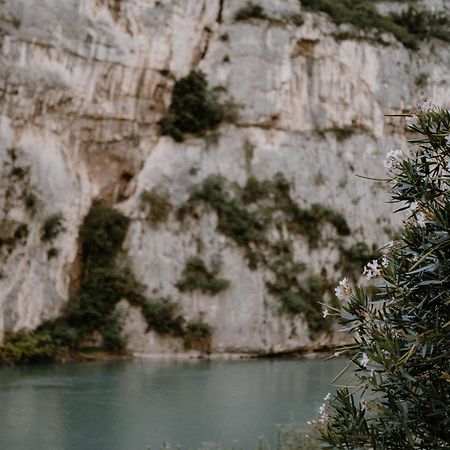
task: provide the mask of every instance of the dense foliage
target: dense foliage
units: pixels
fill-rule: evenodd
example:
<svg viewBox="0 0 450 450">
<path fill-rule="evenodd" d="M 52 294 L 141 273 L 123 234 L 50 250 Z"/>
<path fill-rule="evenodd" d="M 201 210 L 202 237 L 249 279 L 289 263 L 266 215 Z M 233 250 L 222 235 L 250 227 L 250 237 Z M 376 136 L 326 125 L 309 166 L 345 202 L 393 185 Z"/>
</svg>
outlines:
<svg viewBox="0 0 450 450">
<path fill-rule="evenodd" d="M 354 333 L 354 355 L 355 374 L 350 386 L 339 391 L 330 405 L 321 408 L 321 416 L 316 423 L 321 431 L 326 448 L 359 449 L 437 450 L 450 448 L 450 111 L 438 109 L 426 102 L 417 113 L 407 120 L 411 130 L 419 134 L 408 154 L 395 150 L 389 152 L 385 164 L 388 170 L 392 199 L 408 216 L 400 239 L 387 246 L 385 256 L 368 264 L 365 270 L 366 277 L 380 280 L 379 292 L 372 298 L 363 288 L 355 289 L 352 295 L 347 280 L 342 281 L 336 292 L 341 299 L 351 293 L 348 303 L 342 305 L 341 319 L 347 328 Z"/>
<path fill-rule="evenodd" d="M 291 193 L 291 184 L 280 172 L 271 180 L 259 180 L 251 175 L 243 187 L 232 185 L 221 175 L 212 175 L 205 179 L 202 184 L 195 187 L 189 198 L 178 210 L 178 217 L 182 220 L 188 216 L 198 217 L 201 205 L 208 207 L 216 212 L 218 220 L 218 231 L 231 239 L 243 250 L 251 269 L 263 268 L 268 270 L 271 275 L 266 284 L 268 292 L 280 301 L 279 312 L 292 315 L 302 314 L 308 324 L 311 335 L 330 330 L 329 323 L 323 319 L 320 304 L 331 288 L 325 277 L 317 275 L 305 276 L 305 266 L 295 258 L 292 236 L 304 236 L 310 248 L 317 248 L 322 240 L 322 228 L 326 225 L 333 227 L 338 236 L 349 236 L 350 229 L 345 218 L 338 212 L 324 205 L 316 204 L 302 208 L 293 199 Z M 204 288 L 208 283 L 208 288 L 218 289 L 223 283 L 211 285 L 211 279 L 197 263 L 195 271 L 191 263 L 189 272 L 184 274 L 179 287 Z"/>
<path fill-rule="evenodd" d="M 208 269 L 204 261 L 199 257 L 190 257 L 187 261 L 180 280 L 176 285 L 181 292 L 191 292 L 197 290 L 205 294 L 215 295 L 228 288 L 230 284 L 229 280 L 218 277 L 221 268 L 221 264 L 214 264 L 212 268 Z"/>
<path fill-rule="evenodd" d="M 60 232 L 64 230 L 63 223 L 63 216 L 59 213 L 55 213 L 46 218 L 43 224 L 41 234 L 41 240 L 44 242 L 50 242 L 58 236 Z"/>
<path fill-rule="evenodd" d="M 158 299 L 148 300 L 143 303 L 142 308 L 142 312 L 150 330 L 153 329 L 158 333 L 162 335 L 170 335 L 178 337 L 184 335 L 184 327 L 185 321 L 182 315 L 178 314 L 178 305 L 169 299 L 167 298 L 160 298 Z"/>
<path fill-rule="evenodd" d="M 193 349 L 196 342 L 202 349 L 207 348 L 205 342 L 211 337 L 212 329 L 202 322 L 203 330 L 208 329 L 209 334 L 195 332 L 198 321 L 186 323 L 182 315 L 177 313 L 178 305 L 165 299 L 147 300 L 143 295 L 143 288 L 137 281 L 122 251 L 123 242 L 126 236 L 130 221 L 120 212 L 100 202 L 95 202 L 86 216 L 80 230 L 80 242 L 84 264 L 84 269 L 78 293 L 71 298 L 62 316 L 56 319 L 45 322 L 34 330 L 11 333 L 6 334 L 4 342 L 0 347 L 0 363 L 25 363 L 55 360 L 80 350 L 86 343 L 110 351 L 122 351 L 126 343 L 122 333 L 122 316 L 115 306 L 123 299 L 139 307 L 150 328 L 160 334 L 170 334 L 188 341 Z M 53 239 L 60 226 L 60 216 L 50 216 L 45 234 L 49 239 Z"/>
<path fill-rule="evenodd" d="M 392 13 L 386 16 L 378 13 L 375 6 L 378 0 L 301 0 L 302 4 L 312 10 L 326 13 L 337 24 L 348 23 L 364 31 L 372 30 L 391 33 L 406 47 L 413 49 L 417 49 L 422 41 L 433 37 L 450 42 L 450 18 L 443 13 L 434 13 L 411 6 L 404 12 L 397 14 Z"/>
<path fill-rule="evenodd" d="M 261 6 L 251 2 L 247 2 L 247 4 L 243 7 L 238 10 L 235 15 L 235 21 L 243 21 L 251 19 L 263 19 L 267 17 L 265 13 L 264 8 Z"/>
<path fill-rule="evenodd" d="M 235 122 L 237 115 L 237 110 L 235 105 L 229 101 L 221 103 L 217 92 L 209 88 L 204 73 L 200 71 L 191 71 L 186 77 L 182 78 L 176 82 L 172 94 L 172 99 L 167 115 L 158 122 L 161 134 L 171 136 L 174 140 L 179 142 L 183 141 L 186 134 L 191 134 L 199 136 L 204 135 L 207 131 L 216 129 L 223 122 Z"/>
</svg>

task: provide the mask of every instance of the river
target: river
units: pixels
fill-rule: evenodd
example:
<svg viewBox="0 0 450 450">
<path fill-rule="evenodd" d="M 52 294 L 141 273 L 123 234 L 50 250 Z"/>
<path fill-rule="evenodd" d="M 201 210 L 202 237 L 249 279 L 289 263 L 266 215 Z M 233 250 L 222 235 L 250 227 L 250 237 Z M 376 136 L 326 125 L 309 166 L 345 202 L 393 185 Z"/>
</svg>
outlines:
<svg viewBox="0 0 450 450">
<path fill-rule="evenodd" d="M 255 446 L 261 436 L 273 443 L 277 425 L 292 422 L 303 424 L 315 414 L 325 395 L 332 390 L 328 385 L 332 378 L 347 364 L 345 359 L 267 359 L 261 360 L 217 361 L 172 361 L 138 360 L 4 368 L 0 368 L 0 450 L 147 450 L 149 446 L 156 450 L 164 440 L 173 447 L 180 445 L 183 449 L 198 449 L 203 443 L 219 442 L 224 445 Z"/>
</svg>

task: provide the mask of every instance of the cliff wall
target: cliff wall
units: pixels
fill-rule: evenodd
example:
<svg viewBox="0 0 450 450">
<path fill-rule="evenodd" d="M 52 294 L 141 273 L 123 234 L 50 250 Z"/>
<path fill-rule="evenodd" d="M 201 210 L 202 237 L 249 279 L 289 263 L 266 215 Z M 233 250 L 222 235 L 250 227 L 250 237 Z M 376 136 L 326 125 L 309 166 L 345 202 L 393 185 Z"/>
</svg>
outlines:
<svg viewBox="0 0 450 450">
<path fill-rule="evenodd" d="M 434 38 L 413 52 L 387 33 L 370 39 L 348 33 L 352 26 L 333 24 L 327 16 L 306 10 L 297 0 L 261 1 L 266 17 L 236 21 L 235 14 L 246 2 L 239 0 L 121 0 L 4 0 L 0 2 L 0 166 L 2 172 L 0 195 L 0 336 L 7 331 L 30 328 L 59 315 L 81 280 L 82 266 L 79 244 L 79 228 L 93 201 L 100 198 L 132 219 L 125 245 L 128 260 L 148 297 L 165 297 L 177 302 L 186 320 L 201 320 L 212 326 L 212 352 L 277 352 L 330 343 L 339 339 L 332 333 L 310 334 L 305 316 L 280 312 L 280 300 L 268 286 L 276 281 L 277 272 L 267 264 L 250 269 L 247 252 L 221 226 L 217 211 L 207 205 L 198 205 L 195 212 L 180 220 L 177 210 L 208 177 L 222 175 L 226 193 L 234 199 L 250 179 L 273 182 L 280 173 L 289 184 L 289 196 L 303 211 L 315 204 L 344 217 L 352 233 L 340 233 L 330 220 L 317 223 L 322 235 L 312 246 L 307 233 L 294 233 L 283 220 L 267 230 L 266 253 L 279 241 L 290 241 L 290 262 L 305 265 L 296 278 L 311 293 L 311 282 L 322 283 L 320 290 L 328 293 L 346 271 L 345 258 L 351 249 L 384 245 L 394 234 L 399 225 L 380 183 L 356 177 L 384 177 L 383 156 L 391 148 L 404 148 L 407 135 L 403 118 L 385 115 L 408 113 L 427 96 L 442 105 L 450 98 L 449 44 Z M 211 88 L 238 106 L 238 118 L 204 137 L 186 136 L 182 143 L 161 135 L 157 124 L 169 107 L 174 83 L 194 70 L 202 70 Z M 149 331 L 139 311 L 125 301 L 121 303 L 129 349 L 137 353 L 183 352 L 182 342 Z M 229 287 L 213 295 L 178 288 L 187 260 L 199 256 L 209 268 L 215 265 L 221 277 L 229 281 Z M 148 221 L 149 206 L 142 202 L 142 192 L 155 192 L 169 204 L 167 220 Z"/>
</svg>

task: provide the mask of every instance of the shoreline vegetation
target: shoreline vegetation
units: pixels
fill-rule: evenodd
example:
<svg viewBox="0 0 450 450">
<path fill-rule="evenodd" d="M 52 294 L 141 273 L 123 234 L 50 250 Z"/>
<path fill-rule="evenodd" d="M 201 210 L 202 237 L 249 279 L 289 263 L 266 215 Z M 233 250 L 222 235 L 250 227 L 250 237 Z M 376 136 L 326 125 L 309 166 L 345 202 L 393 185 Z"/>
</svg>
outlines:
<svg viewBox="0 0 450 450">
<path fill-rule="evenodd" d="M 274 359 L 309 359 L 322 358 L 327 359 L 333 356 L 342 347 L 332 347 L 325 346 L 316 348 L 300 348 L 291 350 L 276 352 L 226 352 L 220 353 L 214 352 L 208 353 L 204 353 L 197 351 L 174 353 L 142 353 L 136 352 L 132 353 L 127 351 L 113 352 L 104 349 L 93 347 L 80 348 L 79 350 L 68 353 L 58 359 L 34 361 L 23 363 L 7 363 L 0 361 L 0 368 L 8 366 L 29 366 L 39 364 L 55 365 L 76 362 L 110 361 L 119 360 L 143 360 L 147 359 L 160 360 L 205 360 L 209 361 L 220 360 L 226 361 L 231 360 Z M 343 352 L 339 351 L 339 356 L 346 356 Z"/>
</svg>

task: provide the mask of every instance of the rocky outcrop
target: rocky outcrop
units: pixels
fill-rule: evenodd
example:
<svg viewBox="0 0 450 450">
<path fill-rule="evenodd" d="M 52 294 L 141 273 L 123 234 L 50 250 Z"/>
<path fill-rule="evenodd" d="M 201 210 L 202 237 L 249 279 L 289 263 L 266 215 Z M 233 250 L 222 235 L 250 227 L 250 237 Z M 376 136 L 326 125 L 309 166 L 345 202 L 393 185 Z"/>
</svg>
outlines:
<svg viewBox="0 0 450 450">
<path fill-rule="evenodd" d="M 112 0 L 4 0 L 0 2 L 0 167 L 3 175 L 0 193 L 0 332 L 36 327 L 40 322 L 58 315 L 79 283 L 81 267 L 78 239 L 79 227 L 94 199 L 101 198 L 133 219 L 125 246 L 134 270 L 148 297 L 169 297 L 177 301 L 186 320 L 202 320 L 213 326 L 212 352 L 276 352 L 329 343 L 336 337 L 320 333 L 311 339 L 305 319 L 280 312 L 280 302 L 266 289 L 274 274 L 266 268 L 251 270 L 242 248 L 217 228 L 217 214 L 205 207 L 198 218 L 177 219 L 176 208 L 188 199 L 192 188 L 211 175 L 220 174 L 242 188 L 252 175 L 261 181 L 271 180 L 280 172 L 291 184 L 291 196 L 301 208 L 320 204 L 346 217 L 352 236 L 339 237 L 331 225 L 323 225 L 321 244 L 312 250 L 305 237 L 293 236 L 295 260 L 306 265 L 305 280 L 311 275 L 320 276 L 331 285 L 342 273 L 342 250 L 360 242 L 382 246 L 400 225 L 379 183 L 356 177 L 383 177 L 382 156 L 393 147 L 404 147 L 406 133 L 403 118 L 388 116 L 408 112 L 426 96 L 439 103 L 450 98 L 449 44 L 436 40 L 423 45 L 418 52 L 409 51 L 389 35 L 381 35 L 380 41 L 357 39 L 337 40 L 338 28 L 325 17 L 303 10 L 298 0 L 265 1 L 266 18 L 234 21 L 235 12 L 246 3 L 240 0 L 174 0 L 170 1 Z M 157 123 L 169 108 L 173 83 L 195 68 L 203 70 L 210 84 L 239 104 L 239 120 L 220 127 L 217 134 L 204 138 L 189 136 L 181 144 L 159 133 Z M 221 273 L 231 282 L 229 288 L 213 296 L 198 291 L 182 292 L 176 287 L 188 258 L 199 255 L 208 263 L 218 257 L 222 262 Z M 162 338 L 148 331 L 136 309 L 123 302 L 130 350 L 141 353 L 182 352 L 184 347 L 176 340 Z M 149 225 L 140 194 L 153 190 L 163 194 L 171 205 L 167 221 Z M 270 230 L 270 242 L 290 238 L 287 228 Z M 62 220 L 50 239 L 42 238 L 45 229 L 56 216 Z M 303 24 L 288 19 L 301 13 Z"/>
</svg>

